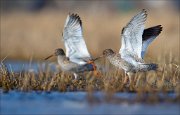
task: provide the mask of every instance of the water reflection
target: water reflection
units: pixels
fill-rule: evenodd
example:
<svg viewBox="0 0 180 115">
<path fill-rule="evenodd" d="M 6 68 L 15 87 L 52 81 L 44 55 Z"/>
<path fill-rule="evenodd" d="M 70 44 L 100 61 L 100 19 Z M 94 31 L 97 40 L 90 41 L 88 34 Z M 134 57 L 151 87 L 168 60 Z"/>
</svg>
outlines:
<svg viewBox="0 0 180 115">
<path fill-rule="evenodd" d="M 42 62 L 32 61 L 32 62 L 17 60 L 5 60 L 3 63 L 7 68 L 9 71 L 17 72 L 26 71 L 38 73 L 38 71 L 46 71 L 47 68 L 51 69 L 49 70 L 53 72 L 58 71 L 56 66 L 58 66 L 54 63 Z M 1 64 L 0 66 L 2 66 Z"/>
</svg>

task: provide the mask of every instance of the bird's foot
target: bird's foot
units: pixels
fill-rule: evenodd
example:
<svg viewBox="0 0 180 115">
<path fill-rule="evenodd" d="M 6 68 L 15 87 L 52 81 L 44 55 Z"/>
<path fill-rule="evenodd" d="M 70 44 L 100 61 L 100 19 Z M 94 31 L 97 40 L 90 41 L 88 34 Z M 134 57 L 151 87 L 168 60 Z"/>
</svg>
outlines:
<svg viewBox="0 0 180 115">
<path fill-rule="evenodd" d="M 96 70 L 97 67 L 96 66 L 94 62 L 95 61 L 90 60 L 88 61 L 87 62 L 87 63 L 92 65 L 93 66 L 93 70 Z"/>
<path fill-rule="evenodd" d="M 94 76 L 99 77 L 102 75 L 98 70 L 97 72 L 97 68 L 94 62 L 95 61 L 89 60 L 87 63 L 92 65 L 93 67 L 93 72 Z"/>
</svg>

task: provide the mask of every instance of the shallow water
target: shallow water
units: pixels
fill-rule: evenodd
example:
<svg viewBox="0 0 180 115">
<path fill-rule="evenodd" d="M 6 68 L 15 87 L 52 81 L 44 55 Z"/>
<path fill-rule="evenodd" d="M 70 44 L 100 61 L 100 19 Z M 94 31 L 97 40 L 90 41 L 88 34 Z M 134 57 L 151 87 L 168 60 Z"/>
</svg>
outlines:
<svg viewBox="0 0 180 115">
<path fill-rule="evenodd" d="M 37 73 L 40 68 L 42 72 L 43 71 L 47 71 L 46 70 L 48 66 L 50 70 L 53 71 L 59 71 L 56 69 L 56 65 L 55 63 L 51 63 L 47 61 L 43 61 L 39 62 L 35 61 L 29 62 L 31 61 L 27 62 L 29 61 L 14 60 L 5 60 L 3 63 L 7 68 L 9 71 L 17 72 L 24 71 L 32 71 L 36 73 Z"/>
<path fill-rule="evenodd" d="M 2 91 L 0 92 L 1 96 L 1 114 L 51 114 L 84 114 L 111 114 L 143 114 L 174 114 L 180 114 L 179 106 L 178 104 L 166 103 L 150 105 L 141 103 L 129 104 L 125 102 L 120 103 L 116 104 L 104 102 L 93 104 L 89 103 L 89 101 L 87 101 L 87 95 L 89 95 L 85 92 L 65 92 L 67 93 L 53 92 L 49 93 L 43 92 L 25 92 L 11 91 L 7 93 L 2 93 Z M 115 95 L 124 98 L 132 98 L 136 95 L 135 94 L 129 93 L 118 93 Z M 102 92 L 98 92 L 94 95 L 100 98 L 104 96 Z"/>
</svg>

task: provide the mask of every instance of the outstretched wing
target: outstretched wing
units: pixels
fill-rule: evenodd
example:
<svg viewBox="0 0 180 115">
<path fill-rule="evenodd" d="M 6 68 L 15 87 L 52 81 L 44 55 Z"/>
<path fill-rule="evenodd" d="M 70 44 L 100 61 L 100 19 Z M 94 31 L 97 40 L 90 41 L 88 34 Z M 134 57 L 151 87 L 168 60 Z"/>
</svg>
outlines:
<svg viewBox="0 0 180 115">
<path fill-rule="evenodd" d="M 121 48 L 119 54 L 120 52 L 122 59 L 123 57 L 125 58 L 127 54 L 128 51 L 131 54 L 135 55 L 139 58 L 141 58 L 142 42 L 142 35 L 144 30 L 144 26 L 147 16 L 147 14 L 145 10 L 143 8 L 143 10 L 133 17 L 129 23 L 124 27 L 121 34 L 122 39 L 122 43 Z"/>
<path fill-rule="evenodd" d="M 82 34 L 82 22 L 80 18 L 77 14 L 69 14 L 67 17 L 64 27 L 63 36 L 63 38 L 66 50 L 66 56 L 69 57 L 70 61 L 80 64 L 84 64 L 86 63 L 85 59 L 86 60 L 92 59 L 91 58 L 86 45 Z"/>
<path fill-rule="evenodd" d="M 144 30 L 142 38 L 143 42 L 142 43 L 142 49 L 141 56 L 143 59 L 146 52 L 147 48 L 154 39 L 160 34 L 162 30 L 162 26 L 160 25 L 156 25 L 158 26 L 151 27 Z"/>
</svg>

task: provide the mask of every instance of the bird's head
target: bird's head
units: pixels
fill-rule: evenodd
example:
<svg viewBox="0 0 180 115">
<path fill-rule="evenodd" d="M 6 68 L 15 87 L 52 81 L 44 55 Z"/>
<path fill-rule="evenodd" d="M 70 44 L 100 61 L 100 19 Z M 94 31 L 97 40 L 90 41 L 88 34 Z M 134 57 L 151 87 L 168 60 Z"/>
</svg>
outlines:
<svg viewBox="0 0 180 115">
<path fill-rule="evenodd" d="M 103 56 L 107 57 L 108 56 L 114 54 L 114 51 L 111 49 L 105 49 L 103 52 Z"/>
<path fill-rule="evenodd" d="M 51 55 L 44 59 L 46 60 L 54 56 L 65 56 L 65 53 L 63 49 L 61 48 L 59 48 L 55 50 L 54 54 Z"/>
<path fill-rule="evenodd" d="M 62 48 L 58 48 L 57 50 L 56 48 L 54 55 L 56 56 L 61 55 L 59 56 L 64 56 L 65 54 L 64 50 Z"/>
<path fill-rule="evenodd" d="M 107 49 L 103 51 L 103 55 L 100 56 L 92 60 L 94 61 L 100 58 L 109 56 L 115 53 L 112 49 Z"/>
</svg>

